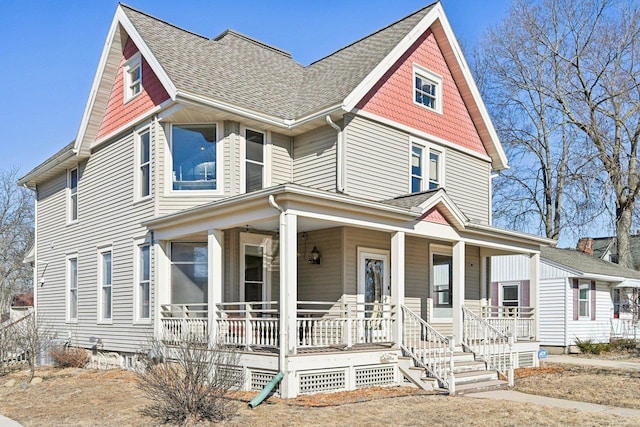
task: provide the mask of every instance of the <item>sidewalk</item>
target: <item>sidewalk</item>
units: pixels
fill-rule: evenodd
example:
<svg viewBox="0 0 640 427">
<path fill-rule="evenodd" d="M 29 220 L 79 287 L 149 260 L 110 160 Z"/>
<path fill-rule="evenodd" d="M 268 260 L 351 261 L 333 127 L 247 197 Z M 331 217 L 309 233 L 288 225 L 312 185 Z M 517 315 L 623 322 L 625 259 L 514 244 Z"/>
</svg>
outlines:
<svg viewBox="0 0 640 427">
<path fill-rule="evenodd" d="M 16 421 L 10 419 L 0 414 L 0 427 L 22 427 L 22 425 Z"/>
<path fill-rule="evenodd" d="M 613 360 L 592 358 L 580 357 L 565 355 L 549 355 L 545 362 L 546 363 L 555 363 L 570 364 L 584 366 L 590 366 L 612 368 L 635 369 L 640 370 L 640 363 L 623 360 Z"/>
<path fill-rule="evenodd" d="M 589 403 L 568 400 L 528 394 L 511 390 L 497 390 L 466 394 L 465 397 L 484 399 L 502 400 L 529 403 L 550 406 L 567 409 L 574 409 L 589 412 L 627 416 L 640 417 L 640 410 L 635 409 L 621 408 Z"/>
</svg>

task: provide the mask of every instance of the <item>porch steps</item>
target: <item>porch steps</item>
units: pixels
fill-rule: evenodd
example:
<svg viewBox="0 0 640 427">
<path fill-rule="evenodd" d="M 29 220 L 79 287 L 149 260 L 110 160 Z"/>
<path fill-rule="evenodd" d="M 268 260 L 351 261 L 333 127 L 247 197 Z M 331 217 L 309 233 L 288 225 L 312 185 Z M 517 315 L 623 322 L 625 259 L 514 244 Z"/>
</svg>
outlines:
<svg viewBox="0 0 640 427">
<path fill-rule="evenodd" d="M 484 362 L 475 359 L 474 354 L 470 352 L 455 351 L 453 357 L 454 361 L 455 395 L 461 395 L 467 393 L 500 389 L 506 388 L 509 385 L 507 381 L 500 380 L 497 372 L 492 370 L 488 370 Z M 437 379 L 428 376 L 428 371 L 416 365 L 411 357 L 400 357 L 398 362 L 399 368 L 403 375 L 411 382 L 418 387 L 428 391 L 436 391 L 440 389 Z"/>
</svg>

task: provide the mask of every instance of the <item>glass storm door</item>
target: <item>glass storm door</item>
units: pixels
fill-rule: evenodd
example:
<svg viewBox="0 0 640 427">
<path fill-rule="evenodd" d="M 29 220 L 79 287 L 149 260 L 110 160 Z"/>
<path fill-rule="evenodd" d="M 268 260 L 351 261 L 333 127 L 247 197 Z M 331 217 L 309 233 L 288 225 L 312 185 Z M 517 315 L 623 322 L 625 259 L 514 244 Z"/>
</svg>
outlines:
<svg viewBox="0 0 640 427">
<path fill-rule="evenodd" d="M 389 302 L 389 294 L 390 288 L 389 283 L 388 260 L 388 254 L 381 251 L 371 252 L 363 251 L 359 253 L 359 282 L 358 303 L 358 317 L 368 319 L 379 319 L 389 317 L 388 306 L 383 305 Z M 383 327 L 385 323 L 366 322 L 363 329 L 360 331 L 361 335 L 371 334 L 373 336 L 384 336 L 386 332 Z"/>
<path fill-rule="evenodd" d="M 432 289 L 433 303 L 433 318 L 448 319 L 452 319 L 452 271 L 453 259 L 451 255 L 436 254 L 434 253 L 432 257 L 433 266 L 432 270 L 433 274 L 433 285 Z"/>
<path fill-rule="evenodd" d="M 269 290 L 268 260 L 267 256 L 270 246 L 271 240 L 270 236 L 245 233 L 241 233 L 240 274 L 241 283 L 240 294 L 241 300 L 247 302 L 263 302 L 268 300 Z"/>
</svg>

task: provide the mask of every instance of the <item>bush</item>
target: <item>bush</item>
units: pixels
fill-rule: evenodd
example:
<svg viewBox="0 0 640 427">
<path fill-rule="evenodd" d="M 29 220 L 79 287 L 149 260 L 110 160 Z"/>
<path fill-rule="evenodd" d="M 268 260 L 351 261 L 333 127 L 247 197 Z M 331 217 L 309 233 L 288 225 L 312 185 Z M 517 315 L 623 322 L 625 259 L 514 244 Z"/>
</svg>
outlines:
<svg viewBox="0 0 640 427">
<path fill-rule="evenodd" d="M 203 421 L 219 422 L 233 416 L 237 410 L 237 403 L 228 398 L 229 392 L 239 387 L 243 382 L 242 368 L 238 366 L 239 358 L 235 350 L 218 346 L 210 347 L 200 339 L 195 338 L 167 348 L 160 340 L 151 339 L 150 348 L 137 369 L 138 386 L 153 403 L 143 410 L 143 414 L 160 419 L 163 423 L 193 424 Z"/>
<path fill-rule="evenodd" d="M 582 353 L 598 355 L 604 352 L 607 352 L 611 350 L 611 345 L 608 343 L 594 343 L 592 339 L 582 340 L 575 338 L 576 345 Z"/>
<path fill-rule="evenodd" d="M 78 368 L 84 367 L 89 361 L 89 356 L 84 348 L 59 346 L 51 349 L 50 353 L 55 365 L 58 367 L 63 368 L 71 367 Z"/>
<path fill-rule="evenodd" d="M 612 350 L 627 351 L 632 350 L 636 350 L 637 346 L 637 344 L 636 340 L 632 339 L 619 339 L 612 341 L 610 345 L 611 349 Z"/>
</svg>

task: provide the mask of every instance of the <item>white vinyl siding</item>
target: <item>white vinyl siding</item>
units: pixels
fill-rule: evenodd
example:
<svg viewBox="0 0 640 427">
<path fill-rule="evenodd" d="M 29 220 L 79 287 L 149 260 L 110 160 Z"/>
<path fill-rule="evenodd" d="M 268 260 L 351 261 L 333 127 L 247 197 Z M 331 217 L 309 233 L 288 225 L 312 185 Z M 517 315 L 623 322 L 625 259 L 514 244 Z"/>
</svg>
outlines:
<svg viewBox="0 0 640 427">
<path fill-rule="evenodd" d="M 360 197 L 371 200 L 382 200 L 410 193 L 410 175 L 408 170 L 410 162 L 410 144 L 408 135 L 389 127 L 358 116 L 349 116 L 344 132 L 346 143 L 346 163 L 345 184 L 347 193 L 353 196 Z"/>
<path fill-rule="evenodd" d="M 590 321 L 591 317 L 582 318 L 574 321 L 572 316 L 573 298 L 569 282 L 569 288 L 567 306 L 571 308 L 570 311 L 567 324 L 567 338 L 570 345 L 574 345 L 576 338 L 583 340 L 592 340 L 595 342 L 609 342 L 610 337 L 611 321 L 613 310 L 613 303 L 610 288 L 608 284 L 604 282 L 596 282 L 595 300 L 596 308 L 596 319 Z M 588 291 L 589 297 L 593 291 Z"/>
<path fill-rule="evenodd" d="M 567 320 L 573 315 L 567 311 L 570 295 L 568 295 L 569 287 L 569 282 L 564 278 L 556 278 L 554 279 L 541 279 L 539 289 L 539 306 L 536 313 L 539 317 L 539 337 L 541 345 L 556 346 L 565 346 Z"/>
<path fill-rule="evenodd" d="M 37 199 L 38 234 L 36 243 L 38 256 L 37 277 L 45 283 L 38 290 L 37 309 L 42 316 L 51 322 L 55 333 L 60 337 L 66 337 L 71 334 L 73 344 L 88 348 L 92 346 L 89 337 L 101 337 L 105 351 L 116 349 L 127 352 L 137 352 L 152 333 L 152 325 L 133 325 L 133 289 L 134 273 L 132 251 L 132 236 L 144 236 L 148 231 L 140 224 L 154 216 L 153 204 L 134 204 L 134 183 L 135 169 L 133 132 L 129 132 L 117 140 L 97 148 L 87 162 L 79 165 L 81 180 L 80 200 L 82 211 L 81 221 L 72 227 L 66 227 L 66 172 L 38 186 Z M 111 243 L 113 258 L 116 263 L 112 276 L 112 315 L 111 324 L 95 324 L 98 317 L 98 267 L 96 246 L 107 242 Z M 64 254 L 77 252 L 78 262 L 78 322 L 70 326 L 66 325 L 66 259 Z M 153 307 L 155 284 L 151 282 L 151 299 Z M 154 156 L 154 132 L 152 131 L 152 159 Z"/>
<path fill-rule="evenodd" d="M 293 155 L 293 177 L 296 184 L 312 187 L 324 190 L 334 191 L 336 187 L 336 150 L 337 134 L 335 130 L 329 126 L 325 126 L 295 137 Z"/>
<path fill-rule="evenodd" d="M 271 168 L 272 172 L 271 185 L 277 185 L 285 183 L 293 182 L 293 165 L 292 142 L 292 138 L 284 135 L 272 132 L 271 134 L 272 152 L 271 159 L 272 163 Z"/>
</svg>

